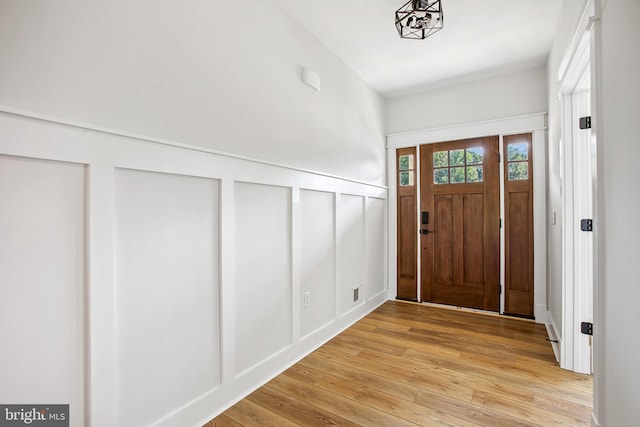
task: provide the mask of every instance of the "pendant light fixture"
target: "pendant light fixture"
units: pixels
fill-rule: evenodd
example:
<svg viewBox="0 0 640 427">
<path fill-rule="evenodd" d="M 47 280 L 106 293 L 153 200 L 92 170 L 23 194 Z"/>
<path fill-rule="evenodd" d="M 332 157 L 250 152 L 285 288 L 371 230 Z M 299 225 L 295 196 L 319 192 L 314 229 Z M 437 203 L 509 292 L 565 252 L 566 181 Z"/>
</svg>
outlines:
<svg viewBox="0 0 640 427">
<path fill-rule="evenodd" d="M 416 39 L 424 39 L 435 33 L 443 28 L 443 16 L 441 2 L 440 0 L 433 1 L 425 0 L 410 0 L 395 12 L 395 24 L 401 38 Z"/>
</svg>

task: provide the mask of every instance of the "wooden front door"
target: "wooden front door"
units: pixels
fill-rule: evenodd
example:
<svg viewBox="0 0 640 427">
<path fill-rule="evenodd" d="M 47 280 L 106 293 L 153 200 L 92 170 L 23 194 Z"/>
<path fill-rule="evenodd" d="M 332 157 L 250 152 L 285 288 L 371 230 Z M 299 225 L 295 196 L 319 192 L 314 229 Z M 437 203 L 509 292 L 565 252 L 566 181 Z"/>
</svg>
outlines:
<svg viewBox="0 0 640 427">
<path fill-rule="evenodd" d="M 420 147 L 421 211 L 420 219 L 421 285 L 423 301 L 494 311 L 499 311 L 500 279 L 499 157 L 498 137 L 485 137 L 451 142 L 425 145 Z"/>
</svg>

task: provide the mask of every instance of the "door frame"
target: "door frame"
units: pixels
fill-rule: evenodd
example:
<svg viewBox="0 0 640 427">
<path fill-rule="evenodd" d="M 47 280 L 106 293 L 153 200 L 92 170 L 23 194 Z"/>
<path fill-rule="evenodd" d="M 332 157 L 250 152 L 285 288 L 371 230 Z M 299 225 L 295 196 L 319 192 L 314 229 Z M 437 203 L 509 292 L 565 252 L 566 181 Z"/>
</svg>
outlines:
<svg viewBox="0 0 640 427">
<path fill-rule="evenodd" d="M 595 1 L 587 0 L 584 5 L 578 27 L 559 67 L 557 78 L 560 85 L 558 97 L 561 108 L 561 129 L 562 147 L 561 176 L 563 213 L 562 218 L 562 322 L 559 339 L 558 359 L 562 368 L 581 373 L 592 373 L 592 347 L 590 337 L 581 334 L 580 322 L 587 321 L 593 323 L 597 290 L 597 267 L 596 186 L 597 179 L 596 138 L 597 127 L 593 125 L 589 137 L 578 134 L 577 118 L 590 107 L 592 120 L 595 125 L 596 113 L 594 101 L 596 91 L 593 30 L 594 22 L 590 17 L 595 15 Z M 591 217 L 594 221 L 594 228 L 592 246 L 586 253 L 578 248 L 582 236 L 579 227 L 580 212 L 578 204 L 590 197 Z M 590 164 L 586 169 L 578 160 L 585 157 L 590 157 Z M 590 180 L 586 181 L 579 178 L 590 175 Z"/>
<path fill-rule="evenodd" d="M 535 233 L 534 248 L 534 315 L 536 323 L 545 323 L 547 319 L 547 294 L 546 283 L 547 279 L 546 260 L 547 240 L 546 229 L 546 112 L 494 120 L 462 124 L 387 135 L 387 162 L 389 196 L 388 201 L 389 213 L 389 299 L 396 299 L 396 271 L 395 266 L 397 255 L 397 220 L 396 215 L 397 209 L 396 178 L 397 174 L 395 158 L 395 150 L 400 148 L 479 137 L 498 136 L 501 142 L 504 135 L 524 133 L 532 133 L 532 149 L 534 180 L 534 229 L 546 231 Z M 504 280 L 501 280 L 501 303 L 500 312 L 503 313 Z M 501 213 L 504 208 L 504 201 L 501 196 Z M 501 271 L 504 271 L 504 260 L 501 260 Z M 501 232 L 501 247 L 505 246 Z"/>
</svg>

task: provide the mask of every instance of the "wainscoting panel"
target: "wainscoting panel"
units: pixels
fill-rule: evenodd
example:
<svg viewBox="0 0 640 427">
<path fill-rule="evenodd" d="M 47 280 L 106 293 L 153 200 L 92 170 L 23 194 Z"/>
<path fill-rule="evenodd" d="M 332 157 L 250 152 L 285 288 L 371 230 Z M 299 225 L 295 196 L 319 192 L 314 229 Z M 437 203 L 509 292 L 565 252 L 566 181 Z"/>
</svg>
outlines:
<svg viewBox="0 0 640 427">
<path fill-rule="evenodd" d="M 377 297 L 382 293 L 386 291 L 386 279 L 387 275 L 386 264 L 387 255 L 385 249 L 385 239 L 386 233 L 379 230 L 386 230 L 385 221 L 385 214 L 386 204 L 384 199 L 376 198 L 367 198 L 366 221 L 366 238 L 368 250 L 368 281 L 367 298 L 369 299 Z"/>
<path fill-rule="evenodd" d="M 336 319 L 336 255 L 335 232 L 335 197 L 333 193 L 307 190 L 301 190 L 300 194 L 301 254 L 300 262 L 301 266 L 301 333 L 303 338 Z"/>
<path fill-rule="evenodd" d="M 338 236 L 339 296 L 340 300 L 339 305 L 342 316 L 363 301 L 365 279 L 365 214 L 364 207 L 365 198 L 361 196 L 348 194 L 341 194 L 339 198 L 340 202 L 338 206 Z M 357 299 L 355 294 L 357 291 Z"/>
<path fill-rule="evenodd" d="M 240 375 L 290 345 L 292 340 L 291 289 L 291 216 L 290 188 L 244 183 L 236 183 L 235 187 L 236 309 L 235 326 L 236 374 Z"/>
<path fill-rule="evenodd" d="M 0 108 L 0 333 L 7 344 L 0 347 L 1 402 L 71 403 L 71 426 L 200 426 L 382 304 L 387 298 L 387 187 L 215 151 L 205 148 Z M 358 288 L 358 301 L 353 301 L 353 290 Z M 311 292 L 307 308 L 304 293 Z"/>
<path fill-rule="evenodd" d="M 158 418 L 184 405 L 220 384 L 220 364 L 218 236 L 218 180 L 133 170 L 117 169 L 115 173 L 116 215 L 115 251 L 116 323 L 116 362 L 118 425 L 142 426 L 151 424 Z"/>
<path fill-rule="evenodd" d="M 85 301 L 86 295 L 86 165 L 0 155 L 0 338 L 0 402 L 6 404 L 65 403 L 70 404 L 71 427 L 86 426 L 84 410 L 86 395 L 85 383 L 86 319 Z"/>
</svg>

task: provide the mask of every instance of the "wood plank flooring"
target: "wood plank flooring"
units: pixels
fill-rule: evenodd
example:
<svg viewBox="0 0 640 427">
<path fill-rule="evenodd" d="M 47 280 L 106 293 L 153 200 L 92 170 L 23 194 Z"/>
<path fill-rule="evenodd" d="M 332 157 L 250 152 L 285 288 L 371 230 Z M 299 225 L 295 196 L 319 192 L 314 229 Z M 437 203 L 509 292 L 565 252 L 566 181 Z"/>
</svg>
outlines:
<svg viewBox="0 0 640 427">
<path fill-rule="evenodd" d="M 557 366 L 544 326 L 520 320 L 400 302 L 390 301 L 219 416 L 205 426 L 411 426 L 589 426 L 592 407 L 592 377 L 562 370 Z"/>
</svg>

